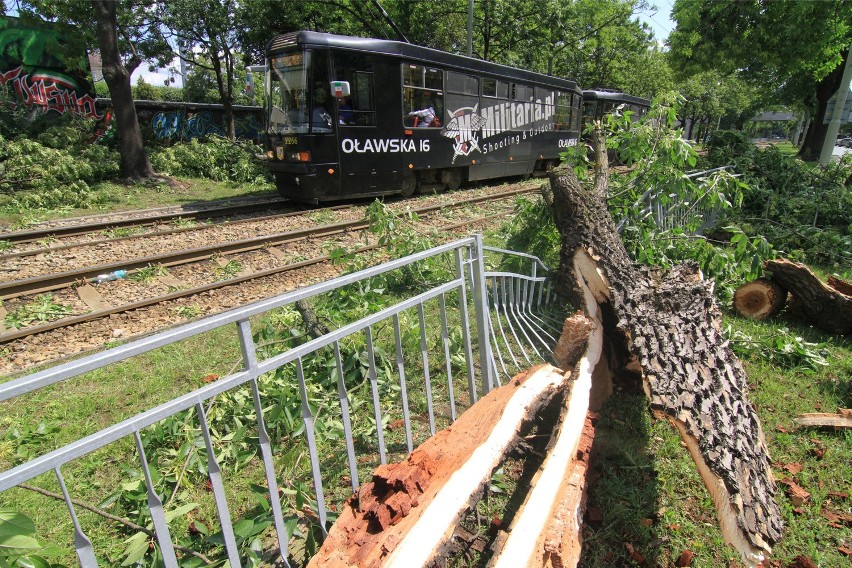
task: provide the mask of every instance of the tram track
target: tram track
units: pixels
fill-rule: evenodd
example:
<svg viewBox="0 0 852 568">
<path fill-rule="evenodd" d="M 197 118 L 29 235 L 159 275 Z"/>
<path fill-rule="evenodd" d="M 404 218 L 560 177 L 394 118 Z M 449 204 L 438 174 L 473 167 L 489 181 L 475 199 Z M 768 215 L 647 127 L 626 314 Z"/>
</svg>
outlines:
<svg viewBox="0 0 852 568">
<path fill-rule="evenodd" d="M 215 255 L 229 255 L 282 245 L 309 238 L 321 238 L 348 232 L 362 230 L 368 227 L 368 222 L 363 219 L 348 221 L 300 229 L 229 242 L 222 242 L 195 248 L 141 257 L 115 262 L 90 266 L 54 274 L 48 274 L 0 283 L 0 301 L 56 290 L 89 281 L 101 274 L 107 274 L 117 270 L 124 270 L 129 272 L 152 265 L 170 267 L 207 259 Z M 459 200 L 450 204 L 440 203 L 412 209 L 417 214 L 429 214 L 443 209 L 454 208 L 481 203 L 487 201 L 511 197 L 533 191 L 529 189 L 517 189 L 511 191 Z"/>
<path fill-rule="evenodd" d="M 251 200 L 249 203 L 242 203 L 217 207 L 190 209 L 167 208 L 166 213 L 155 213 L 160 209 L 141 212 L 143 215 L 122 217 L 115 214 L 105 215 L 106 219 L 82 223 L 64 224 L 23 231 L 0 232 L 0 240 L 13 244 L 21 244 L 98 233 L 117 228 L 142 227 L 149 227 L 167 224 L 179 220 L 205 220 L 222 217 L 227 217 L 264 211 L 277 207 L 292 206 L 292 202 L 277 198 Z M 44 250 L 26 251 L 3 256 L 34 254 L 45 251 Z M 45 250 L 54 251 L 64 247 L 49 247 Z M 294 214 L 304 212 L 306 208 L 300 208 Z"/>
<path fill-rule="evenodd" d="M 160 237 L 210 229 L 209 224 L 200 226 L 180 227 L 172 227 L 143 234 L 137 234 L 126 236 L 93 240 L 84 242 L 75 242 L 43 248 L 20 251 L 0 255 L 0 262 L 9 259 L 17 258 L 18 259 L 47 253 L 52 254 L 84 246 L 89 247 L 94 247 L 106 244 L 147 238 Z M 340 205 L 326 208 L 304 210 L 226 221 L 227 225 L 233 227 L 241 224 L 254 223 L 305 215 L 311 213 L 320 213 L 324 211 L 338 211 L 350 208 L 350 205 Z M 81 231 L 72 235 L 76 236 L 100 233 L 104 230 L 101 225 L 96 225 L 100 228 L 93 231 Z M 248 213 L 244 210 L 227 214 L 209 216 L 210 219 L 220 217 Z M 154 227 L 163 225 L 158 222 L 147 225 Z M 254 211 L 266 211 L 269 209 L 257 207 Z M 179 216 L 174 219 L 187 218 Z M 136 224 L 131 226 L 144 226 Z"/>
<path fill-rule="evenodd" d="M 0 347 L 13 345 L 32 336 L 51 335 L 47 332 L 60 333 L 63 329 L 107 319 L 111 320 L 120 314 L 137 312 L 141 309 L 200 296 L 214 294 L 216 290 L 283 275 L 324 264 L 330 266 L 330 256 L 325 254 L 275 267 L 226 279 L 139 300 L 53 321 L 21 328 L 4 330 L 0 334 Z M 450 211 L 491 201 L 498 202 L 520 194 L 532 192 L 535 188 L 523 188 L 484 196 L 479 196 L 449 204 L 436 204 L 411 210 L 425 219 L 445 211 Z M 498 214 L 465 220 L 461 222 L 437 227 L 439 232 L 451 232 L 463 227 L 491 222 L 510 213 L 505 211 Z M 367 227 L 367 222 L 352 222 L 316 228 L 323 232 L 322 239 L 330 235 L 357 231 Z M 228 243 L 234 249 L 249 246 L 253 251 L 265 247 L 260 241 L 249 245 L 245 243 Z M 212 254 L 209 248 L 202 253 L 198 252 L 196 258 L 209 261 Z M 376 245 L 367 245 L 354 250 L 359 254 L 373 249 Z M 101 266 L 84 269 L 90 274 L 105 269 Z M 313 236 L 303 235 L 301 239 L 311 239 Z M 329 270 L 325 268 L 316 272 L 324 273 Z M 17 352 L 22 347 L 13 347 Z M 298 240 L 291 234 L 292 240 Z"/>
</svg>

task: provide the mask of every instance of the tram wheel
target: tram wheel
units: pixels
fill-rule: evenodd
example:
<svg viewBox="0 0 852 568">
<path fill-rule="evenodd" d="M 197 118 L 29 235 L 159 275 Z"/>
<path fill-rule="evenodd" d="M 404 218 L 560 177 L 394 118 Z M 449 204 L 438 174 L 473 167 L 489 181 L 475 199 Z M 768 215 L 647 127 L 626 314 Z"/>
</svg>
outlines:
<svg viewBox="0 0 852 568">
<path fill-rule="evenodd" d="M 442 171 L 441 176 L 441 181 L 445 184 L 447 189 L 452 190 L 457 190 L 461 185 L 463 176 L 461 168 L 454 168 L 452 169 Z"/>
<path fill-rule="evenodd" d="M 413 175 L 408 175 L 403 178 L 400 191 L 401 195 L 406 198 L 410 197 L 416 193 L 417 189 L 417 180 L 416 176 L 412 174 Z"/>
</svg>

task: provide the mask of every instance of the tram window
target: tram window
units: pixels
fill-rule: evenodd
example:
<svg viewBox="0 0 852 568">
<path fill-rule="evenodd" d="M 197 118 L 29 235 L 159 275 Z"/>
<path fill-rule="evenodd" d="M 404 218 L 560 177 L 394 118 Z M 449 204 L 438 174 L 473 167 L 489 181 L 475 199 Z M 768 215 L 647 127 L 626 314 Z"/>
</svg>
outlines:
<svg viewBox="0 0 852 568">
<path fill-rule="evenodd" d="M 519 101 L 527 102 L 533 100 L 533 89 L 529 86 L 518 84 L 512 84 L 512 100 Z"/>
<path fill-rule="evenodd" d="M 403 63 L 403 122 L 406 127 L 440 127 L 444 111 L 443 70 L 415 64 Z"/>
<path fill-rule="evenodd" d="M 556 103 L 556 124 L 555 129 L 561 131 L 570 130 L 571 126 L 572 111 L 571 102 L 571 93 L 557 92 Z"/>
<path fill-rule="evenodd" d="M 312 60 L 311 64 L 312 72 L 313 90 L 311 94 L 311 109 L 310 114 L 311 132 L 315 134 L 322 133 L 331 133 L 333 129 L 333 121 L 332 117 L 334 102 L 330 92 L 330 83 L 328 59 L 328 52 L 321 50 L 314 50 L 312 54 Z"/>
<path fill-rule="evenodd" d="M 375 105 L 373 91 L 374 74 L 373 69 L 373 56 L 338 51 L 333 53 L 334 71 L 334 80 L 347 81 L 350 85 L 350 97 L 337 101 L 338 107 L 337 120 L 339 124 L 353 126 L 375 126 Z"/>
<path fill-rule="evenodd" d="M 508 99 L 509 93 L 509 84 L 505 82 L 495 79 L 487 77 L 483 79 L 483 96 Z"/>
<path fill-rule="evenodd" d="M 479 79 L 475 76 L 449 71 L 447 74 L 447 91 L 453 93 L 478 96 L 479 92 Z"/>
<path fill-rule="evenodd" d="M 594 100 L 583 102 L 583 120 L 584 126 L 591 125 L 595 121 L 596 103 Z"/>
<path fill-rule="evenodd" d="M 270 65 L 272 72 L 270 76 L 268 129 L 270 133 L 276 134 L 297 133 L 307 133 L 309 128 L 307 103 L 308 95 L 308 68 L 307 63 L 311 52 L 297 52 L 273 56 Z"/>
</svg>

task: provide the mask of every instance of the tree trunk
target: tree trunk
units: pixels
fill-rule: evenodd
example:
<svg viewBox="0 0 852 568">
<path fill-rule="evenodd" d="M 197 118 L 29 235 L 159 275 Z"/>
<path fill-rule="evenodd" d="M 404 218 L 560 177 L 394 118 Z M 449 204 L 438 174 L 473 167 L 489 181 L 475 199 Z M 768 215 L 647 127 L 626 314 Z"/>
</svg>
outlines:
<svg viewBox="0 0 852 568">
<path fill-rule="evenodd" d="M 134 60 L 130 66 L 126 66 L 122 63 L 118 45 L 116 13 L 116 2 L 109 0 L 93 0 L 93 6 L 97 23 L 97 34 L 103 69 L 103 76 L 108 86 L 113 107 L 117 130 L 118 146 L 121 158 L 120 171 L 123 178 L 136 180 L 153 177 L 154 173 L 146 153 L 134 105 L 130 82 L 131 69 L 135 69 L 139 62 Z"/>
<path fill-rule="evenodd" d="M 217 41 L 214 35 L 208 29 L 208 36 L 211 42 L 211 48 L 210 53 L 216 79 L 220 100 L 223 106 L 223 111 L 227 137 L 232 140 L 236 139 L 233 109 L 233 65 L 231 61 L 232 55 L 229 51 L 226 43 Z M 220 60 L 218 55 L 221 50 L 224 50 L 225 65 L 223 70 L 222 60 Z"/>
<path fill-rule="evenodd" d="M 814 161 L 819 159 L 827 130 L 829 125 L 823 120 L 826 116 L 827 104 L 830 98 L 837 92 L 840 87 L 844 70 L 846 58 L 844 57 L 843 62 L 817 85 L 816 92 L 817 108 L 806 134 L 801 148 L 798 155 L 804 161 Z M 846 57 L 850 56 L 848 51 Z"/>
<path fill-rule="evenodd" d="M 429 566 L 435 557 L 440 557 L 459 521 L 484 488 L 497 464 L 503 461 L 510 450 L 521 442 L 520 431 L 555 397 L 562 398 L 571 388 L 570 375 L 547 364 L 518 375 L 505 385 L 491 391 L 459 417 L 457 421 L 423 443 L 402 463 L 381 465 L 374 471 L 371 482 L 364 483 L 344 507 L 319 551 L 310 561 L 310 567 Z"/>
<path fill-rule="evenodd" d="M 705 281 L 694 264 L 682 265 L 667 271 L 637 265 L 630 260 L 607 208 L 607 158 L 599 129 L 595 133 L 596 156 L 594 185 L 582 185 L 568 166 L 550 172 L 550 191 L 545 187 L 544 195 L 561 235 L 560 265 L 555 286 L 567 296 L 579 299 L 587 314 L 600 310 L 604 314 L 605 334 L 617 352 L 622 351 L 622 361 L 609 361 L 614 377 L 625 363 L 641 367 L 643 385 L 653 411 L 673 423 L 681 434 L 715 503 L 723 535 L 742 555 L 746 563 L 754 567 L 780 538 L 782 526 L 779 509 L 774 497 L 776 491 L 761 425 L 748 398 L 745 371 L 721 334 L 721 316 L 713 295 L 714 282 Z"/>
<path fill-rule="evenodd" d="M 763 320 L 776 314 L 783 308 L 786 299 L 787 291 L 774 281 L 766 279 L 760 279 L 743 285 L 735 291 L 733 299 L 733 306 L 736 312 L 742 316 L 752 319 Z"/>
<path fill-rule="evenodd" d="M 832 333 L 841 334 L 852 334 L 852 295 L 846 294 L 849 290 L 849 285 L 841 281 L 834 280 L 831 286 L 826 285 L 805 265 L 782 259 L 764 262 L 764 270 L 771 274 L 771 279 L 792 294 L 789 310 L 799 314 L 819 327 Z"/>
</svg>

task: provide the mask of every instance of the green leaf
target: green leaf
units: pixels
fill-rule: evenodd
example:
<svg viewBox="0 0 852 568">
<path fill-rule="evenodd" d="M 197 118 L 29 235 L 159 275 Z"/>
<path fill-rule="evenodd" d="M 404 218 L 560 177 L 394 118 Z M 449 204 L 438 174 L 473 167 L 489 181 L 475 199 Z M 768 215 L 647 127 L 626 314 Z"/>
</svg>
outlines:
<svg viewBox="0 0 852 568">
<path fill-rule="evenodd" d="M 35 532 L 35 526 L 32 520 L 25 515 L 14 510 L 8 509 L 0 509 L 0 537 L 12 535 L 27 535 Z"/>
<path fill-rule="evenodd" d="M 181 517 L 185 515 L 190 511 L 199 507 L 197 503 L 189 503 L 181 506 L 173 510 L 165 512 L 165 517 L 167 522 L 171 522 L 174 518 Z"/>
<path fill-rule="evenodd" d="M 26 557 L 20 558 L 16 561 L 17 565 L 23 568 L 52 568 L 51 563 L 44 558 L 40 556 L 32 555 L 27 555 Z"/>
<path fill-rule="evenodd" d="M 36 539 L 25 535 L 17 534 L 15 535 L 6 535 L 0 536 L 0 556 L 8 556 L 31 553 L 42 548 Z"/>
</svg>

